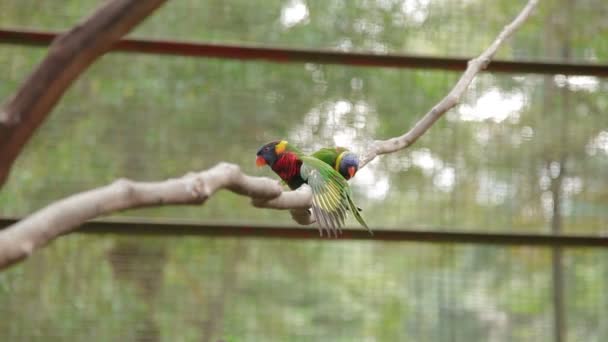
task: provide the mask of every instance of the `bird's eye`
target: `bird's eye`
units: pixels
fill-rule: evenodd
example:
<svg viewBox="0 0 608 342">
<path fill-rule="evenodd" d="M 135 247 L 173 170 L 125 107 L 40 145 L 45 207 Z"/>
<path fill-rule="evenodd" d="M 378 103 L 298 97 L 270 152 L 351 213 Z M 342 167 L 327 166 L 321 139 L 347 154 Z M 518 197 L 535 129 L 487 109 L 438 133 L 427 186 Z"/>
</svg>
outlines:
<svg viewBox="0 0 608 342">
<path fill-rule="evenodd" d="M 269 151 L 269 147 L 265 147 L 264 150 L 265 151 Z"/>
</svg>

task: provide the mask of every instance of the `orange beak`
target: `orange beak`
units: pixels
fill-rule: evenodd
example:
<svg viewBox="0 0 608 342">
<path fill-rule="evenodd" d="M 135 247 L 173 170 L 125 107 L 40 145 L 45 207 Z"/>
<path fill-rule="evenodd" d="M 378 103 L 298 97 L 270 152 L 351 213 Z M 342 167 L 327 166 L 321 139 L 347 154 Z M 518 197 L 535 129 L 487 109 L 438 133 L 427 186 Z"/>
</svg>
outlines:
<svg viewBox="0 0 608 342">
<path fill-rule="evenodd" d="M 356 171 L 355 167 L 354 166 L 350 166 L 348 169 L 349 179 L 353 177 L 355 175 Z"/>
<path fill-rule="evenodd" d="M 257 156 L 256 161 L 256 165 L 259 167 L 261 167 L 267 164 L 265 160 L 262 156 Z"/>
</svg>

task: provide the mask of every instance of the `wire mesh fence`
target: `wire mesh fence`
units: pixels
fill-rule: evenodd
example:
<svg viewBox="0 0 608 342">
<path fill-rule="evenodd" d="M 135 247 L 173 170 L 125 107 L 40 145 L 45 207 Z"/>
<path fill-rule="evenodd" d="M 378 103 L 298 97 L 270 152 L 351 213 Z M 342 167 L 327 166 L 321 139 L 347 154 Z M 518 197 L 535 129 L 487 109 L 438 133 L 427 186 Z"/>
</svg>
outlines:
<svg viewBox="0 0 608 342">
<path fill-rule="evenodd" d="M 0 340 L 104 340 L 303 341 L 314 340 L 347 341 L 439 340 L 444 341 L 602 341 L 608 333 L 605 317 L 608 312 L 606 251 L 599 249 L 440 243 L 357 241 L 305 241 L 163 236 L 74 235 L 61 238 L 23 264 L 0 274 Z M 236 162 L 249 174 L 272 176 L 269 171 L 253 169 L 254 150 L 265 141 L 284 137 L 310 152 L 324 145 L 344 144 L 360 152 L 371 140 L 401 134 L 446 93 L 460 74 L 456 72 L 353 67 L 310 63 L 281 64 L 111 53 L 94 65 L 73 86 L 22 154 L 0 196 L 0 216 L 20 217 L 66 195 L 98 186 L 120 177 L 157 180 L 207 168 L 220 161 Z M 511 74 L 483 74 L 473 83 L 459 108 L 448 113 L 412 149 L 375 161 L 353 179 L 354 196 L 372 227 L 536 233 L 541 232 L 602 235 L 606 230 L 608 127 L 605 79 L 586 76 Z M 132 34 L 136 37 L 390 53 L 470 56 L 479 52 L 520 8 L 510 1 L 333 1 L 321 2 L 173 1 Z M 600 0 L 572 1 L 543 1 L 537 14 L 499 55 L 504 59 L 603 63 L 608 57 L 603 21 L 605 9 Z M 127 212 L 121 216 L 257 224 L 290 224 L 287 214 L 255 209 L 235 194 L 219 193 L 203 207 L 150 209 Z M 65 30 L 100 3 L 96 1 L 37 2 L 9 0 L 0 12 L 0 28 Z M 44 49 L 0 45 L 0 98 L 8 97 L 45 53 Z"/>
<path fill-rule="evenodd" d="M 469 341 L 551 340 L 554 335 L 551 265 L 551 249 L 544 247 L 502 247 L 477 245 L 320 241 L 251 240 L 206 238 L 86 236 L 76 234 L 59 240 L 24 264 L 0 275 L 3 304 L 0 308 L 1 336 L 6 340 L 167 340 L 240 341 L 330 340 L 335 341 L 370 340 L 424 340 Z M 606 254 L 605 250 L 565 249 L 564 254 L 566 321 L 565 331 L 571 340 L 601 341 L 608 331 L 605 319 L 608 297 Z"/>
</svg>

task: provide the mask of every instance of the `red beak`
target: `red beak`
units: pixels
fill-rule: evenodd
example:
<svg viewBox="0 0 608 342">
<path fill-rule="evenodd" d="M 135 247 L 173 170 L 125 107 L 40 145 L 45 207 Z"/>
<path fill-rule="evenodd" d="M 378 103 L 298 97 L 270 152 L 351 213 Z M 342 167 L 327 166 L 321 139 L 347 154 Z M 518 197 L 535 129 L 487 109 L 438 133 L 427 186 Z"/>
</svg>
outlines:
<svg viewBox="0 0 608 342">
<path fill-rule="evenodd" d="M 354 176 L 356 172 L 356 168 L 354 166 L 350 166 L 348 169 L 349 179 L 353 177 Z"/>
<path fill-rule="evenodd" d="M 267 164 L 265 160 L 262 156 L 257 156 L 256 161 L 256 165 L 259 167 L 261 167 Z"/>
</svg>

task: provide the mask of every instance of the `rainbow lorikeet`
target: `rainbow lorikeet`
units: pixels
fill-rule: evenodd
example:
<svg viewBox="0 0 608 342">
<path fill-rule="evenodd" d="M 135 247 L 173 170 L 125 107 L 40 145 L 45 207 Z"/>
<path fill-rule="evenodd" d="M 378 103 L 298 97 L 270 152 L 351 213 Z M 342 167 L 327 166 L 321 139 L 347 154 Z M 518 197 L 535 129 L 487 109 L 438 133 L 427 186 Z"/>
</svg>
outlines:
<svg viewBox="0 0 608 342">
<path fill-rule="evenodd" d="M 359 166 L 359 159 L 358 155 L 343 147 L 325 147 L 313 153 L 312 156 L 321 160 L 331 166 L 343 176 L 347 181 L 354 176 L 358 170 Z"/>
<path fill-rule="evenodd" d="M 305 155 L 285 140 L 269 142 L 258 149 L 256 163 L 259 166 L 267 165 L 293 190 L 298 188 L 305 183 L 311 187 L 313 197 L 312 210 L 319 224 L 321 236 L 324 228 L 329 235 L 333 232 L 336 237 L 344 223 L 347 209 L 351 211 L 359 223 L 371 231 L 361 216 L 351 197 L 351 192 L 347 181 L 335 170 L 320 159 Z"/>
</svg>

